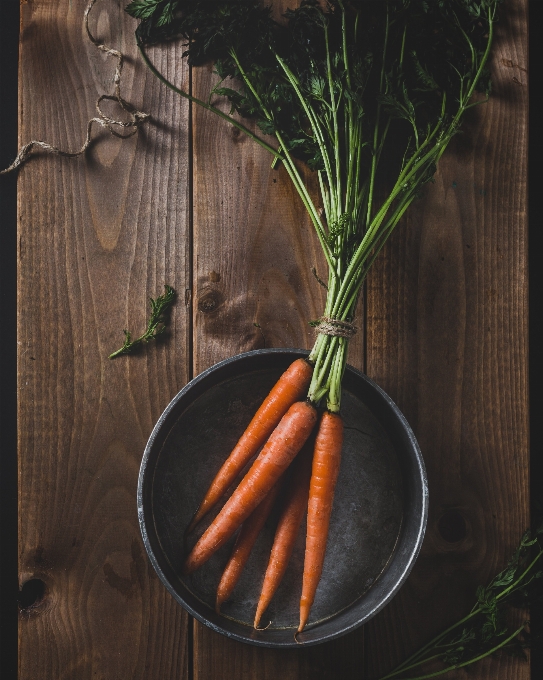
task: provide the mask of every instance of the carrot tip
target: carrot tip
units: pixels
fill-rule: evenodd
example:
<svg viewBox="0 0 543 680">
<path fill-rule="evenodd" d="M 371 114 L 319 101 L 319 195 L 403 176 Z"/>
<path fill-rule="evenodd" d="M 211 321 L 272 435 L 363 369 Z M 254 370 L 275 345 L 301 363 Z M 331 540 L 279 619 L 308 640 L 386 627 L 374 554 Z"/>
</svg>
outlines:
<svg viewBox="0 0 543 680">
<path fill-rule="evenodd" d="M 301 633 L 307 624 L 308 616 L 306 613 L 305 615 L 301 616 L 297 633 Z"/>
<path fill-rule="evenodd" d="M 294 639 L 296 643 L 302 645 L 303 643 L 304 642 L 300 642 L 297 638 L 298 634 L 302 631 L 298 630 L 294 635 Z"/>
<path fill-rule="evenodd" d="M 261 608 L 258 608 L 261 610 L 256 612 L 254 621 L 253 625 L 254 629 L 259 630 L 260 630 L 259 625 L 263 614 L 265 610 Z"/>
<path fill-rule="evenodd" d="M 187 534 L 193 531 L 194 529 L 199 523 L 203 518 L 207 512 L 207 507 L 204 507 L 204 502 L 203 501 L 194 514 L 187 528 L 185 533 Z"/>
</svg>

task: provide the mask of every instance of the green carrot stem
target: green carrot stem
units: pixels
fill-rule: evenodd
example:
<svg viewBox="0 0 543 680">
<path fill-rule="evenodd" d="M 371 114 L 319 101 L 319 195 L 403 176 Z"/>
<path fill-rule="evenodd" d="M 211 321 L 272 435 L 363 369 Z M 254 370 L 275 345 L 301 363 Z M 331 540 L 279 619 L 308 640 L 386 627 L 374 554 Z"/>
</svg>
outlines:
<svg viewBox="0 0 543 680">
<path fill-rule="evenodd" d="M 153 64 L 148 56 L 142 43 L 138 39 L 137 45 L 144 62 L 151 72 L 167 87 L 186 99 L 217 115 L 233 125 L 266 150 L 272 154 L 277 159 L 284 160 L 283 156 L 278 149 L 275 149 L 252 131 L 235 118 L 225 113 L 219 109 L 204 101 L 199 99 L 177 87 L 162 75 Z"/>
<path fill-rule="evenodd" d="M 523 624 L 509 636 L 499 644 L 495 646 L 491 649 L 472 658 L 462 663 L 454 664 L 435 672 L 410 678 L 405 678 L 402 680 L 426 680 L 446 673 L 450 671 L 470 665 L 496 652 L 514 639 L 524 628 L 526 624 Z M 381 677 L 380 680 L 387 680 L 388 678 L 395 677 L 399 672 L 403 672 L 405 669 L 404 667 L 401 671 L 392 673 Z"/>
<path fill-rule="evenodd" d="M 450 633 L 483 612 L 480 606 L 476 606 L 470 613 L 443 631 L 407 659 L 395 669 L 395 673 L 405 669 L 405 665 L 421 657 L 429 649 L 434 647 L 444 638 Z M 496 600 L 499 601 L 518 586 L 534 566 L 543 554 L 541 549 L 536 556 L 522 573 L 512 584 L 502 591 L 496 596 Z M 385 680 L 386 676 L 380 680 Z"/>
</svg>

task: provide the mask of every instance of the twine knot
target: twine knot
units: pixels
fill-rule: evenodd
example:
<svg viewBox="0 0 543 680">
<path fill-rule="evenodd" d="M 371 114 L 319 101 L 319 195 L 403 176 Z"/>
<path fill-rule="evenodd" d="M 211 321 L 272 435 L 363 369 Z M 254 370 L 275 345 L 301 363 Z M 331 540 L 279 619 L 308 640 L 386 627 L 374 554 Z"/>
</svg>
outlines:
<svg viewBox="0 0 543 680">
<path fill-rule="evenodd" d="M 318 334 L 347 338 L 350 338 L 357 333 L 357 327 L 351 323 L 344 320 L 332 318 L 327 316 L 322 316 L 317 321 L 312 323 L 316 328 Z"/>
</svg>

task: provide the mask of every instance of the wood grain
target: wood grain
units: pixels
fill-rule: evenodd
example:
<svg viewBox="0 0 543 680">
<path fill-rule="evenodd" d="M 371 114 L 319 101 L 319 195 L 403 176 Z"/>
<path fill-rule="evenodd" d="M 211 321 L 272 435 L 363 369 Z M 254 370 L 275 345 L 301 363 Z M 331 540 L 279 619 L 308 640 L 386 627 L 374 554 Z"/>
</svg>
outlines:
<svg viewBox="0 0 543 680">
<path fill-rule="evenodd" d="M 186 261 L 188 138 L 178 132 L 188 108 L 130 60 L 123 76 L 123 95 L 141 107 L 160 111 L 160 120 L 148 125 L 141 135 L 123 141 L 102 135 L 89 154 L 76 160 L 42 157 L 31 162 L 21 171 L 19 189 L 19 373 L 20 583 L 41 578 L 47 590 L 42 601 L 20 612 L 20 680 L 187 677 L 187 617 L 163 588 L 147 560 L 139 532 L 135 499 L 139 462 L 151 428 L 168 401 L 187 380 L 188 364 L 185 339 L 190 331 L 190 318 L 182 298 L 173 315 L 173 339 L 136 357 L 108 361 L 107 355 L 122 343 L 122 328 L 143 329 L 148 312 L 148 297 L 160 294 L 166 281 L 178 289 L 191 288 L 185 277 Z M 81 29 L 85 2 L 39 1 L 22 4 L 20 87 L 20 139 L 42 138 L 67 149 L 78 149 L 98 95 L 112 90 L 115 63 L 87 42 Z M 123 12 L 123 3 L 97 4 L 90 21 L 96 35 L 134 58 L 133 22 Z M 179 47 L 159 64 L 169 70 L 179 59 Z"/>
<path fill-rule="evenodd" d="M 492 101 L 472 111 L 462 136 L 455 140 L 423 200 L 416 204 L 383 253 L 367 283 L 366 322 L 350 348 L 349 363 L 366 370 L 399 404 L 417 433 L 428 468 L 431 502 L 427 537 L 412 575 L 393 602 L 364 628 L 334 642 L 303 650 L 264 650 L 228 640 L 191 620 L 162 587 L 145 555 L 138 528 L 135 504 L 137 472 L 145 442 L 162 409 L 189 378 L 221 359 L 257 347 L 311 347 L 315 336 L 307 321 L 321 315 L 325 295 L 310 270 L 325 271 L 317 240 L 283 169 L 271 170 L 269 154 L 213 115 L 188 105 L 145 71 L 133 47 L 134 22 L 124 15 L 122 2 L 96 3 L 91 24 L 99 38 L 129 54 L 123 85 L 123 96 L 154 117 L 138 136 L 121 142 L 103 134 L 84 159 L 41 158 L 31 161 L 19 174 L 19 402 L 20 584 L 42 578 L 46 587 L 44 600 L 20 612 L 19 680 L 161 679 L 230 680 L 374 679 L 471 606 L 475 588 L 502 567 L 528 522 L 526 214 L 526 0 L 506 2 L 492 65 L 495 85 Z M 83 38 L 82 21 L 85 0 L 30 0 L 21 6 L 20 142 L 41 138 L 66 148 L 78 148 L 98 94 L 112 91 L 113 63 Z M 133 357 L 109 361 L 106 355 L 122 343 L 122 328 L 143 329 L 148 311 L 147 297 L 158 295 L 166 282 L 178 290 L 170 339 Z M 167 77 L 205 99 L 214 76 L 208 67 L 190 73 L 181 62 L 181 45 L 151 49 L 151 57 Z M 469 674 L 475 680 L 526 680 L 530 668 L 520 661 L 501 658 L 484 662 Z M 465 521 L 466 536 L 453 539 Z"/>
<path fill-rule="evenodd" d="M 214 114 L 195 108 L 193 112 L 194 140 L 194 259 L 195 291 L 194 319 L 195 335 L 195 371 L 199 372 L 212 364 L 233 354 L 256 348 L 277 346 L 310 348 L 314 341 L 314 332 L 307 322 L 320 314 L 326 293 L 311 273 L 312 266 L 325 272 L 322 256 L 303 208 L 283 169 L 271 169 L 271 156 L 232 126 L 216 119 Z M 194 84 L 196 96 L 205 97 L 216 80 L 210 68 L 195 69 Z"/>
<path fill-rule="evenodd" d="M 374 622 L 336 643 L 295 655 L 254 649 L 222 639 L 198 625 L 195 634 L 195 678 L 275 677 L 278 653 L 282 661 L 280 674 L 286 678 L 359 677 L 363 669 L 369 677 L 377 677 L 410 651 L 468 610 L 476 587 L 501 568 L 528 522 L 526 351 L 525 153 L 527 104 L 524 90 L 509 92 L 510 70 L 526 64 L 525 5 L 517 2 L 500 28 L 494 66 L 496 85 L 493 102 L 469 118 L 463 146 L 457 141 L 423 204 L 417 206 L 388 249 L 368 284 L 367 373 L 388 390 L 414 425 L 424 451 L 430 451 L 429 474 L 434 497 L 442 501 L 432 505 L 428 535 L 420 561 L 403 592 Z M 195 169 L 195 214 L 220 214 L 231 221 L 226 233 L 235 239 L 240 224 L 230 211 L 234 204 L 242 220 L 260 223 L 265 209 L 260 201 L 264 196 L 272 215 L 283 209 L 283 201 L 267 197 L 260 172 L 235 147 L 202 121 L 203 134 L 195 124 L 195 159 L 206 154 L 228 159 L 213 168 L 223 180 L 232 172 L 246 170 L 235 184 L 224 185 L 220 201 L 230 201 L 226 210 L 202 180 L 202 191 L 198 190 L 198 165 Z M 438 532 L 437 524 L 446 511 L 459 511 L 467 524 L 467 535 L 461 542 L 448 543 Z M 503 659 L 481 666 L 481 677 L 494 677 L 497 668 L 506 677 L 527 677 L 528 667 Z M 483 318 L 475 328 L 471 317 L 481 315 L 481 289 L 489 276 L 500 289 L 489 286 L 495 307 L 484 315 L 493 321 L 493 329 L 485 330 Z M 497 278 L 503 266 L 495 253 L 504 232 L 510 233 L 508 278 Z M 239 262 L 240 276 L 267 268 L 259 252 L 254 256 L 247 242 L 248 260 Z M 231 247 L 225 246 L 221 227 L 206 235 L 224 260 L 232 257 Z M 507 136 L 508 148 L 492 149 L 492 139 L 514 125 L 519 126 Z M 475 434 L 478 426 L 488 433 L 501 429 L 490 446 Z M 500 412 L 507 408 L 516 426 L 500 426 Z M 360 346 L 350 353 L 350 363 L 361 366 L 363 358 Z M 516 177 L 504 194 L 502 169 Z M 506 354 L 493 355 L 490 343 L 501 343 Z M 248 285 L 241 304 L 249 302 L 255 287 Z M 241 206 L 233 197 L 241 185 L 243 198 Z M 508 459 L 515 459 L 514 477 L 510 478 Z M 221 347 L 226 336 L 217 334 L 212 341 Z M 506 313 L 509 317 L 509 328 L 497 323 Z M 199 88 L 206 77 L 198 72 L 194 79 Z M 266 156 L 252 146 L 247 153 Z M 195 344 L 196 361 L 202 344 L 201 340 Z M 273 344 L 285 345 L 284 337 L 278 337 Z M 243 227 L 238 243 L 248 238 Z M 306 659 L 316 661 L 309 672 Z M 230 353 L 244 347 L 245 338 Z M 277 239 L 277 228 L 268 233 Z M 488 471 L 487 457 L 494 458 Z M 499 513 L 490 509 L 501 504 Z M 282 306 L 274 312 L 286 313 Z"/>
<path fill-rule="evenodd" d="M 377 677 L 470 609 L 476 586 L 485 583 L 503 567 L 529 523 L 528 484 L 527 323 L 526 183 L 527 105 L 526 2 L 509 3 L 498 27 L 492 69 L 494 90 L 490 102 L 471 111 L 461 136 L 457 137 L 440 164 L 436 179 L 387 248 L 368 280 L 368 373 L 393 397 L 412 424 L 426 461 L 430 492 L 429 522 L 422 552 L 408 581 L 391 605 L 366 626 L 368 646 L 376 652 L 366 657 L 366 669 L 370 677 Z M 529 666 L 502 657 L 484 663 L 475 672 L 478 678 L 529 678 Z M 450 677 L 466 677 L 463 670 Z M 462 520 L 467 530 L 462 538 Z"/>
<path fill-rule="evenodd" d="M 307 322 L 323 314 L 325 292 L 310 271 L 315 266 L 320 273 L 326 271 L 319 245 L 308 217 L 283 168 L 272 170 L 268 153 L 243 136 L 232 126 L 218 122 L 212 114 L 195 108 L 193 112 L 194 144 L 194 266 L 195 278 L 194 357 L 196 373 L 229 356 L 259 347 L 312 347 L 316 335 Z M 360 635 L 309 650 L 290 652 L 256 649 L 218 635 L 195 622 L 194 643 L 194 680 L 242 678 L 317 678 L 349 677 L 346 673 L 360 649 Z M 193 71 L 194 95 L 205 99 L 215 79 L 209 67 Z M 361 333 L 350 347 L 350 362 L 360 366 L 363 340 Z M 316 178 L 305 171 L 304 175 L 316 198 Z"/>
</svg>

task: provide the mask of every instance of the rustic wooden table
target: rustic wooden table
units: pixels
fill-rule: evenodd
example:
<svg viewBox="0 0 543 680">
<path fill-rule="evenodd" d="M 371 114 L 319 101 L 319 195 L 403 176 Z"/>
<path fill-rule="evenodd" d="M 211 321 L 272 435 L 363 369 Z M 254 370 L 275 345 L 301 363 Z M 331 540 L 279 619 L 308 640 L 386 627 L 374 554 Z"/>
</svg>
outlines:
<svg viewBox="0 0 543 680">
<path fill-rule="evenodd" d="M 492 64 L 494 95 L 489 103 L 473 110 L 421 201 L 417 202 L 376 264 L 367 284 L 362 331 L 353 340 L 348 361 L 363 370 L 393 397 L 416 432 L 426 462 L 431 496 L 428 528 L 421 555 L 400 595 L 365 627 L 333 643 L 291 651 L 263 650 L 228 640 L 190 619 L 163 588 L 144 554 L 134 500 L 138 470 L 147 437 L 164 407 L 192 376 L 227 356 L 258 347 L 311 347 L 313 334 L 306 321 L 320 315 L 324 296 L 310 269 L 324 269 L 315 236 L 283 169 L 271 170 L 268 155 L 231 127 L 167 91 L 143 66 L 133 43 L 134 22 L 123 13 L 124 2 L 99 0 L 91 16 L 91 29 L 102 40 L 129 55 L 122 84 L 124 98 L 153 116 L 139 134 L 123 142 L 104 133 L 83 158 L 39 157 L 20 170 L 18 187 L 19 347 L 19 585 L 36 578 L 45 583 L 45 596 L 19 613 L 19 680 L 152 680 L 374 679 L 472 607 L 475 588 L 501 569 L 528 523 L 527 307 L 526 232 L 527 0 L 508 0 L 499 25 Z M 20 142 L 43 138 L 66 149 L 79 149 L 98 94 L 111 92 L 115 62 L 88 42 L 81 27 L 86 0 L 25 0 L 21 5 L 20 70 Z M 179 292 L 169 339 L 136 356 L 109 361 L 107 355 L 122 342 L 122 327 L 144 328 L 150 296 L 157 296 L 167 282 Z M 204 97 L 214 76 L 207 67 L 190 72 L 181 60 L 182 46 L 152 49 L 154 62 L 176 83 Z M 508 657 L 484 660 L 469 675 L 474 680 L 528 679 L 529 665 Z M 447 677 L 467 678 L 463 670 Z"/>
</svg>

